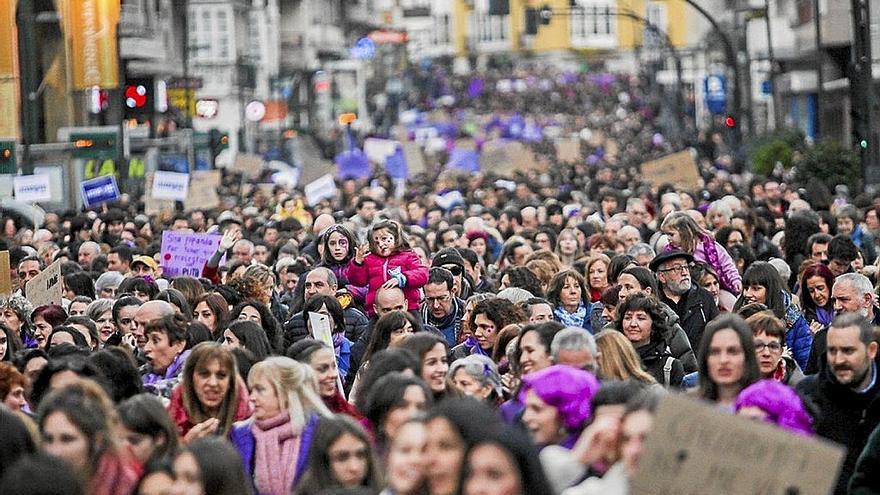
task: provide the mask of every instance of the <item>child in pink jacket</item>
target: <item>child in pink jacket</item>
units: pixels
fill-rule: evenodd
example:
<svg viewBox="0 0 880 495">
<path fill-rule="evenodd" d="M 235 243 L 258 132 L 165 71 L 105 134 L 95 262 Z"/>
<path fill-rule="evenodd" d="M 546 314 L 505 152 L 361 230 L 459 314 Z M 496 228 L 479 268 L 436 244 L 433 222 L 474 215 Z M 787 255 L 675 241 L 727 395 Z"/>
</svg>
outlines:
<svg viewBox="0 0 880 495">
<path fill-rule="evenodd" d="M 374 302 L 377 291 L 381 288 L 401 287 L 408 302 L 408 311 L 418 310 L 421 297 L 419 289 L 427 283 L 429 270 L 426 266 L 422 265 L 418 256 L 410 247 L 398 222 L 391 220 L 384 220 L 371 227 L 368 238 L 369 244 L 361 246 L 357 249 L 355 257 L 350 261 L 348 272 L 349 282 L 356 286 L 368 286 L 365 304 L 369 316 L 375 315 Z"/>
</svg>

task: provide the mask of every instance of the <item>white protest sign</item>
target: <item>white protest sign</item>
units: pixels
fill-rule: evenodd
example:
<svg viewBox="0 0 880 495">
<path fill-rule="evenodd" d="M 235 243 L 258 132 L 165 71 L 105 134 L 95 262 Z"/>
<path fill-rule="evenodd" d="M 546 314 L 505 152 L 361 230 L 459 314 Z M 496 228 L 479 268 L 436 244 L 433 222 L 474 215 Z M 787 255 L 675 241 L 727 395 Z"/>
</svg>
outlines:
<svg viewBox="0 0 880 495">
<path fill-rule="evenodd" d="M 387 157 L 395 153 L 396 148 L 399 144 L 399 142 L 393 140 L 374 138 L 367 138 L 364 143 L 364 152 L 370 160 L 370 161 L 375 163 L 384 164 Z"/>
<path fill-rule="evenodd" d="M 332 174 L 327 174 L 323 176 L 305 186 L 304 190 L 309 206 L 314 206 L 324 199 L 334 198 L 337 194 L 337 190 L 334 178 Z"/>
<path fill-rule="evenodd" d="M 62 289 L 61 260 L 57 260 L 26 284 L 25 289 L 25 294 L 27 299 L 35 308 L 40 306 L 52 304 L 60 305 L 62 301 Z"/>
<path fill-rule="evenodd" d="M 308 312 L 308 320 L 312 335 L 314 339 L 327 345 L 330 349 L 334 349 L 332 330 L 329 316 L 321 313 L 312 312 Z M 338 380 L 337 385 L 342 392 L 343 388 L 341 373 L 337 373 Z M 335 358 L 334 365 L 337 365 Z"/>
<path fill-rule="evenodd" d="M 32 202 L 49 201 L 52 199 L 50 183 L 50 178 L 48 174 L 36 174 L 32 175 L 27 175 L 15 176 L 13 179 L 15 199 L 24 202 Z"/>
<path fill-rule="evenodd" d="M 714 407 L 692 399 L 671 394 L 661 397 L 652 432 L 648 435 L 635 477 L 631 481 L 631 495 L 684 494 L 714 494 L 737 495 L 772 494 L 826 495 L 832 491 L 844 453 L 843 448 L 826 441 L 793 434 L 768 424 L 725 413 Z"/>
<path fill-rule="evenodd" d="M 161 199 L 179 201 L 183 201 L 187 198 L 189 189 L 189 174 L 172 172 L 156 171 L 153 178 L 152 197 L 156 199 Z"/>
</svg>

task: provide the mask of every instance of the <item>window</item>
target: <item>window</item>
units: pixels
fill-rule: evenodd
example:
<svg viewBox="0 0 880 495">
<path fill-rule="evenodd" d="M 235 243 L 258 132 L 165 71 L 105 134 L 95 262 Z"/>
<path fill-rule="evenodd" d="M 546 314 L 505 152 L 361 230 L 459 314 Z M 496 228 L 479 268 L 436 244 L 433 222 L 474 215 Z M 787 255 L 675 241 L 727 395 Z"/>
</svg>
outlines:
<svg viewBox="0 0 880 495">
<path fill-rule="evenodd" d="M 203 6 L 195 6 L 190 9 L 189 38 L 191 59 L 196 63 L 221 63 L 230 61 L 232 52 L 230 31 L 232 31 L 230 11 L 231 5 L 205 5 Z"/>
<path fill-rule="evenodd" d="M 613 10 L 610 5 L 602 3 L 595 3 L 573 8 L 571 14 L 571 25 L 572 37 L 578 39 L 586 39 L 598 36 L 613 35 L 615 31 L 615 27 Z"/>
</svg>

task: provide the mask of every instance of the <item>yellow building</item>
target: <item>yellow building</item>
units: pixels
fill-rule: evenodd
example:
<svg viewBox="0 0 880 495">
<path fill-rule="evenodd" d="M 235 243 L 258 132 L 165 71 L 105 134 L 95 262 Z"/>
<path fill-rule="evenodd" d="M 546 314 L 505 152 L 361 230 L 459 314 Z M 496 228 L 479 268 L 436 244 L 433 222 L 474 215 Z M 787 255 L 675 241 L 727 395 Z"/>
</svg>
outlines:
<svg viewBox="0 0 880 495">
<path fill-rule="evenodd" d="M 508 14 L 490 15 L 490 0 L 453 0 L 453 32 L 455 51 L 458 56 L 527 52 L 536 54 L 565 51 L 594 52 L 598 53 L 628 51 L 645 44 L 645 23 L 619 14 L 628 13 L 646 19 L 667 33 L 676 48 L 687 44 L 686 28 L 688 11 L 684 0 L 576 0 L 574 7 L 569 0 L 507 0 Z M 538 29 L 535 35 L 526 35 L 528 9 L 534 9 L 538 18 Z M 552 11 L 544 25 L 540 12 L 547 6 Z"/>
</svg>

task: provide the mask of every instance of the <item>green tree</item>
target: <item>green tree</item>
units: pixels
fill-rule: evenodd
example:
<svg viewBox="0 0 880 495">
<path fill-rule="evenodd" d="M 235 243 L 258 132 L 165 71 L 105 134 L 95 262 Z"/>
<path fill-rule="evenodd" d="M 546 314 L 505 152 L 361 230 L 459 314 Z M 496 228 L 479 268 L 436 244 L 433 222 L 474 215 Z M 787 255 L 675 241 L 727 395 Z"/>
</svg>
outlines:
<svg viewBox="0 0 880 495">
<path fill-rule="evenodd" d="M 807 149 L 796 165 L 796 178 L 799 183 L 806 184 L 812 180 L 816 180 L 824 184 L 832 192 L 837 184 L 846 184 L 852 191 L 858 191 L 861 187 L 861 164 L 859 156 L 851 150 L 834 141 L 824 140 Z"/>
<path fill-rule="evenodd" d="M 777 163 L 781 163 L 784 168 L 788 169 L 792 167 L 793 153 L 792 147 L 786 141 L 777 138 L 758 147 L 755 151 L 752 157 L 753 169 L 754 173 L 770 177 Z"/>
</svg>

